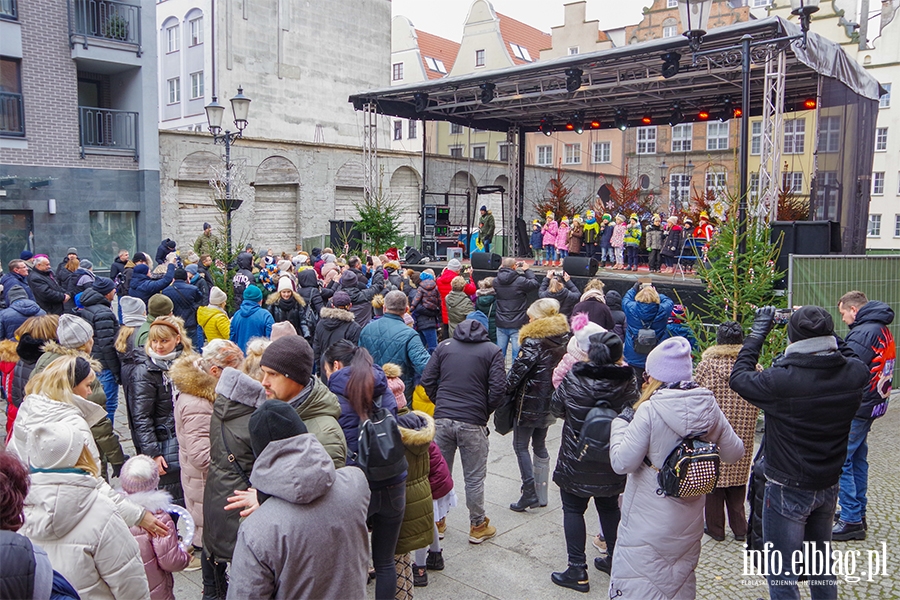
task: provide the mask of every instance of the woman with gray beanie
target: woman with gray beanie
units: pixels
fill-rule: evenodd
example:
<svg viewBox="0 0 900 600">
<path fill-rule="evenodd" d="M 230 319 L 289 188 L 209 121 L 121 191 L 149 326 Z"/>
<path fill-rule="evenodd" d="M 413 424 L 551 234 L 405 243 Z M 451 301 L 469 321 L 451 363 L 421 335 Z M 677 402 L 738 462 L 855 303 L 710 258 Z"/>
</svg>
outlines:
<svg viewBox="0 0 900 600">
<path fill-rule="evenodd" d="M 649 380 L 633 411 L 625 410 L 612 423 L 610 434 L 610 461 L 614 472 L 628 475 L 623 501 L 615 553 L 613 557 L 609 592 L 610 596 L 656 600 L 696 597 L 695 569 L 699 560 L 703 527 L 704 496 L 673 498 L 657 493 L 659 486 L 657 474 L 674 448 L 687 436 L 702 433 L 701 439 L 717 444 L 722 463 L 734 463 L 743 456 L 744 446 L 719 408 L 712 393 L 693 381 L 690 343 L 681 336 L 662 341 L 647 355 L 646 368 Z M 595 560 L 595 567 L 604 567 Z"/>
</svg>

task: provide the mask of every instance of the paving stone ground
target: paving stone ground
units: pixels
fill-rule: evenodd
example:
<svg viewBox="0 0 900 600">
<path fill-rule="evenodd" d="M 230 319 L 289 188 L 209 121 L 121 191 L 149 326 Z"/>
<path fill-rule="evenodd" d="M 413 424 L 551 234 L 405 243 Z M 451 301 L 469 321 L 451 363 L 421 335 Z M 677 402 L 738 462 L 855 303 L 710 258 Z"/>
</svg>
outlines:
<svg viewBox="0 0 900 600">
<path fill-rule="evenodd" d="M 486 512 L 499 532 L 494 538 L 478 546 L 467 543 L 468 522 L 460 460 L 453 472 L 459 504 L 447 517 L 448 530 L 442 544 L 446 567 L 442 572 L 429 572 L 429 586 L 414 591 L 416 597 L 425 600 L 496 598 L 505 599 L 555 598 L 570 599 L 585 597 L 576 592 L 557 587 L 550 582 L 550 572 L 565 569 L 566 559 L 559 489 L 550 481 L 549 507 L 521 513 L 511 512 L 507 506 L 518 498 L 520 481 L 510 436 L 500 436 L 492 432 L 486 488 Z M 842 577 L 838 598 L 857 599 L 900 599 L 900 488 L 900 409 L 897 404 L 900 396 L 895 394 L 894 408 L 876 422 L 869 436 L 869 447 L 868 540 L 834 543 L 834 550 L 859 550 L 854 573 L 862 578 L 856 582 Z M 706 600 L 768 598 L 768 592 L 763 578 L 743 576 L 743 545 L 729 537 L 721 543 L 704 536 L 697 574 L 698 598 Z M 175 574 L 175 593 L 178 600 L 199 599 L 201 594 L 201 573 L 195 572 Z M 869 579 L 861 573 L 868 570 L 867 551 L 882 550 L 882 542 L 887 547 L 887 574 Z M 591 591 L 588 597 L 607 597 L 608 576 L 590 566 Z M 121 403 L 116 428 L 128 453 L 134 452 Z M 558 422 L 549 432 L 547 443 L 553 457 L 559 449 L 561 427 Z M 587 517 L 589 534 L 596 529 L 596 514 L 590 508 Z M 588 562 L 600 554 L 588 543 Z M 802 598 L 809 598 L 809 587 L 801 587 Z M 370 599 L 374 597 L 374 585 L 368 589 Z"/>
</svg>

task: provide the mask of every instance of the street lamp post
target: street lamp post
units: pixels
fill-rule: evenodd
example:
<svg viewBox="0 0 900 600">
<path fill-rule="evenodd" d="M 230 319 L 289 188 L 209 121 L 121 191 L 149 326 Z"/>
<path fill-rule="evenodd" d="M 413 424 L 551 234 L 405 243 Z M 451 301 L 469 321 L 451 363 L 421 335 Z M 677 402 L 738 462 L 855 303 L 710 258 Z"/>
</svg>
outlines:
<svg viewBox="0 0 900 600">
<path fill-rule="evenodd" d="M 232 198 L 232 181 L 231 170 L 233 165 L 231 161 L 231 146 L 237 139 L 242 138 L 242 134 L 248 123 L 248 116 L 250 99 L 243 95 L 243 90 L 239 86 L 237 95 L 230 99 L 234 118 L 233 122 L 237 131 L 222 130 L 222 122 L 226 108 L 218 103 L 216 96 L 212 96 L 212 102 L 204 108 L 207 115 L 209 131 L 213 136 L 214 144 L 223 144 L 225 148 L 225 199 L 216 199 L 219 208 L 226 214 L 226 252 L 230 258 L 232 251 L 232 213 L 239 208 L 242 203 L 241 199 Z"/>
</svg>

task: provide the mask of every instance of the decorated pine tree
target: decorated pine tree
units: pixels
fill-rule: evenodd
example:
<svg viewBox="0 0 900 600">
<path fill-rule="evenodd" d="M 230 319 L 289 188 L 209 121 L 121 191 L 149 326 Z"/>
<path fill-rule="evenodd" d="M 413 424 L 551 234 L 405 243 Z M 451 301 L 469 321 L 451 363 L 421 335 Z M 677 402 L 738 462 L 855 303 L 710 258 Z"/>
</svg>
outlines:
<svg viewBox="0 0 900 600">
<path fill-rule="evenodd" d="M 566 216 L 570 218 L 584 208 L 584 202 L 577 202 L 573 197 L 573 191 L 563 170 L 557 166 L 557 172 L 555 177 L 551 179 L 545 197 L 539 201 L 533 201 L 532 206 L 541 220 L 548 211 L 552 211 L 557 219 Z"/>
</svg>

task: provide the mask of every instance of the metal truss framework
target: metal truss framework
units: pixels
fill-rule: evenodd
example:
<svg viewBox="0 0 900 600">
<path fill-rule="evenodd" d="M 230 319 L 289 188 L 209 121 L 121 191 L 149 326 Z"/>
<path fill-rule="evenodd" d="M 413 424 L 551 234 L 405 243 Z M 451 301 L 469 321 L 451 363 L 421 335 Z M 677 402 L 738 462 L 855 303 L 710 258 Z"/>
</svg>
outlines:
<svg viewBox="0 0 900 600">
<path fill-rule="evenodd" d="M 767 61 L 764 81 L 763 112 L 760 143 L 761 158 L 757 201 L 750 206 L 750 215 L 760 219 L 776 220 L 777 216 L 779 190 L 781 185 L 781 155 L 784 137 L 783 122 L 785 83 L 785 52 L 780 51 L 774 60 Z"/>
<path fill-rule="evenodd" d="M 511 213 L 512 218 L 510 223 L 504 222 L 503 224 L 505 232 L 513 232 L 512 238 L 514 248 L 516 243 L 515 228 L 519 218 L 523 216 L 519 214 L 519 208 L 520 204 L 519 199 L 521 191 L 519 188 L 520 177 L 519 144 L 519 127 L 511 127 L 507 133 L 507 160 L 508 174 L 507 178 L 509 183 L 507 191 L 507 197 L 512 203 L 513 209 Z M 509 233 L 507 233 L 507 239 L 509 239 Z"/>
<path fill-rule="evenodd" d="M 364 197 L 366 202 L 370 202 L 377 191 L 378 159 L 377 155 L 378 149 L 377 124 L 378 114 L 375 103 L 367 103 L 363 110 L 364 119 L 363 130 L 363 157 L 364 179 Z"/>
</svg>

